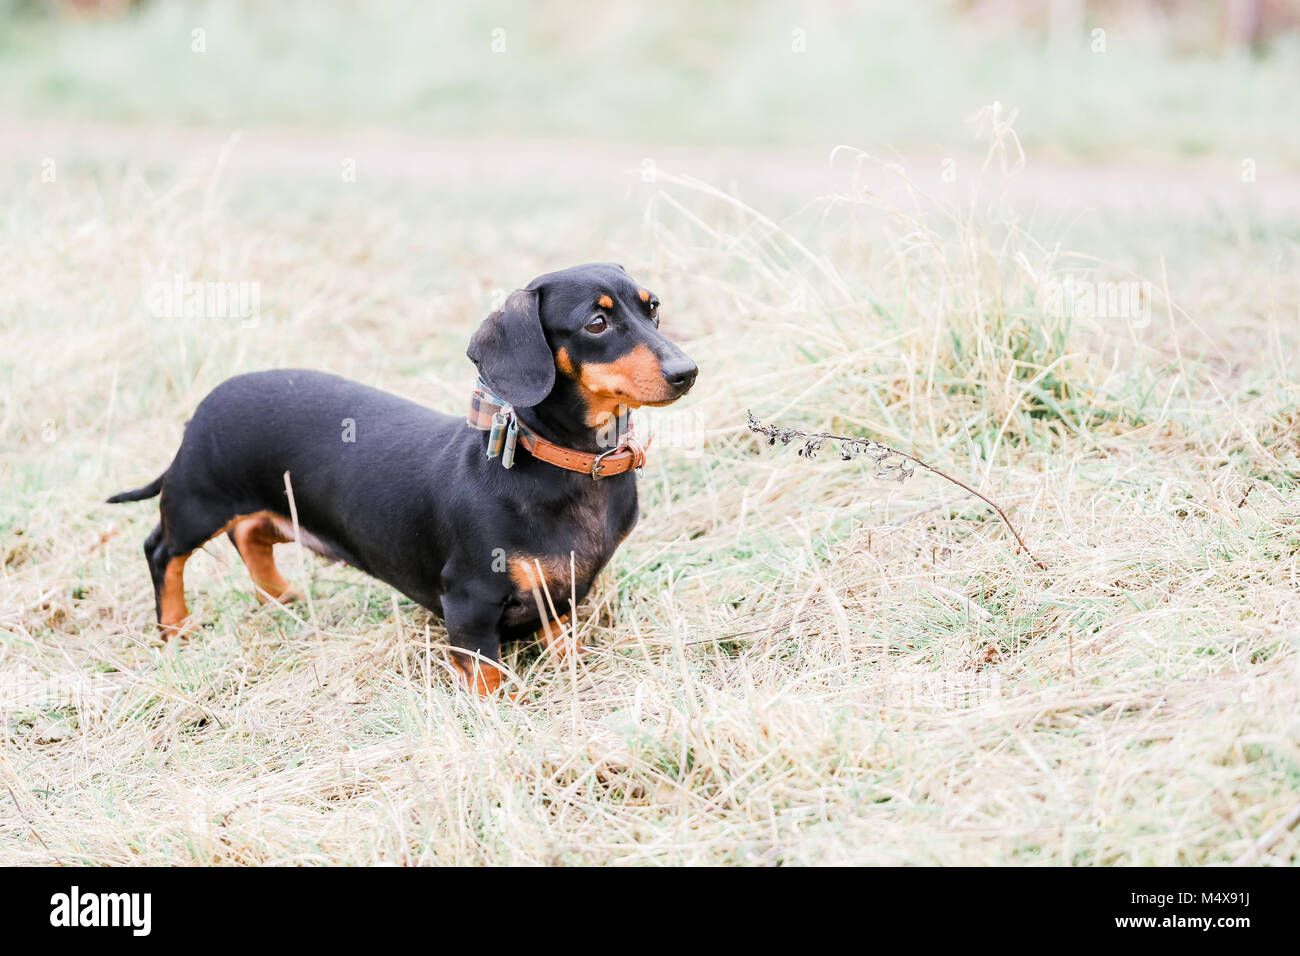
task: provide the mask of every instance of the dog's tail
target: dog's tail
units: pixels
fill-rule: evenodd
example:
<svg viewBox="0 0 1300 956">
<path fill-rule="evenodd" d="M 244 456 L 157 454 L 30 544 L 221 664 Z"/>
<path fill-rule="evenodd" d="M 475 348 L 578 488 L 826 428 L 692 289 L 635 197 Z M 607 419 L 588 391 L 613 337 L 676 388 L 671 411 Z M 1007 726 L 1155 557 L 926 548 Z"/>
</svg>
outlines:
<svg viewBox="0 0 1300 956">
<path fill-rule="evenodd" d="M 115 494 L 107 499 L 107 503 L 120 503 L 144 500 L 155 497 L 160 493 L 166 471 L 149 484 L 140 488 Z"/>
</svg>

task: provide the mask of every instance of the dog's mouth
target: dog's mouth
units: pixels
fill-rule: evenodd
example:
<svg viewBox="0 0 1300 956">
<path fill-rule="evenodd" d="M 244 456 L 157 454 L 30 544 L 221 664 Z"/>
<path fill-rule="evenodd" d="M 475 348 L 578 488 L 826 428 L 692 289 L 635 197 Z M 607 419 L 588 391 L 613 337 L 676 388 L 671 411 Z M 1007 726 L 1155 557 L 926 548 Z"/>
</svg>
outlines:
<svg viewBox="0 0 1300 956">
<path fill-rule="evenodd" d="M 671 405 L 686 395 L 691 390 L 689 385 L 669 397 L 661 399 L 647 400 L 637 400 L 633 399 L 626 402 L 631 407 L 663 407 Z"/>
<path fill-rule="evenodd" d="M 585 389 L 594 396 L 606 401 L 615 401 L 633 407 L 651 406 L 660 407 L 672 404 L 686 395 L 691 389 L 693 382 L 677 386 L 672 385 L 662 378 L 651 387 L 644 387 L 646 383 L 636 381 L 612 382 L 607 379 L 603 381 L 592 379 L 584 375 L 580 381 Z"/>
<path fill-rule="evenodd" d="M 623 390 L 598 390 L 588 388 L 590 399 L 594 400 L 590 404 L 601 407 L 625 406 L 632 409 L 644 407 L 663 407 L 673 404 L 684 395 L 685 391 L 678 394 L 670 394 L 665 397 L 649 397 L 635 395 Z"/>
</svg>

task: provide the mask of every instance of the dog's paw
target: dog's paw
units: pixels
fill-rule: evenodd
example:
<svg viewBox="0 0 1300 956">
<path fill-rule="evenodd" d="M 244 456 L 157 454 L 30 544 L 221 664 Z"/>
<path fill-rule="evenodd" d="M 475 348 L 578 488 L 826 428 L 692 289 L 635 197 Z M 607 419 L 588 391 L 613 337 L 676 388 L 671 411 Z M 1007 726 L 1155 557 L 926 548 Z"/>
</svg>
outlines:
<svg viewBox="0 0 1300 956">
<path fill-rule="evenodd" d="M 176 624 L 160 625 L 159 630 L 164 641 L 179 640 L 187 640 L 191 634 L 202 629 L 206 626 L 203 622 L 198 620 L 194 615 L 188 615 Z"/>
<path fill-rule="evenodd" d="M 255 593 L 257 601 L 262 605 L 273 604 L 285 605 L 304 600 L 304 594 L 298 588 L 290 587 L 285 589 L 276 595 L 258 588 Z"/>
</svg>

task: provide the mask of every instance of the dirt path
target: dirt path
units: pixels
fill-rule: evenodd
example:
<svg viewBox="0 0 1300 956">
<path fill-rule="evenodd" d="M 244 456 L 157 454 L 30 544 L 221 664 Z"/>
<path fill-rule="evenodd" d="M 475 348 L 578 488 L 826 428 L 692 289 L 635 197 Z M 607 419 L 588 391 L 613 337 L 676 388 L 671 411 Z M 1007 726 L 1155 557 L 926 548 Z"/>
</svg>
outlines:
<svg viewBox="0 0 1300 956">
<path fill-rule="evenodd" d="M 850 186 L 854 162 L 845 152 L 831 164 L 829 146 L 797 150 L 771 150 L 646 146 L 590 142 L 434 140 L 377 133 L 325 135 L 278 130 L 229 131 L 213 129 L 53 125 L 37 127 L 0 126 L 0 157 L 7 165 L 39 169 L 43 160 L 208 168 L 225 152 L 225 174 L 237 177 L 264 176 L 325 184 L 342 182 L 345 161 L 353 161 L 357 181 L 382 184 L 425 183 L 456 190 L 473 188 L 562 190 L 577 187 L 623 197 L 662 173 L 691 176 L 743 195 L 797 203 Z M 1006 195 L 1019 207 L 1057 214 L 1096 212 L 1190 218 L 1247 213 L 1258 219 L 1300 216 L 1300 175 L 1274 173 L 1260 160 L 1252 182 L 1242 162 L 1207 161 L 1164 167 L 1132 163 L 1089 163 L 1030 160 L 1010 182 Z M 931 153 L 898 158 L 917 187 L 933 197 L 950 202 L 967 202 L 979 172 L 982 156 L 942 157 Z M 892 200 L 906 199 L 900 181 L 876 170 L 861 181 Z M 1000 180 L 996 173 L 983 178 L 982 195 L 996 194 Z"/>
</svg>

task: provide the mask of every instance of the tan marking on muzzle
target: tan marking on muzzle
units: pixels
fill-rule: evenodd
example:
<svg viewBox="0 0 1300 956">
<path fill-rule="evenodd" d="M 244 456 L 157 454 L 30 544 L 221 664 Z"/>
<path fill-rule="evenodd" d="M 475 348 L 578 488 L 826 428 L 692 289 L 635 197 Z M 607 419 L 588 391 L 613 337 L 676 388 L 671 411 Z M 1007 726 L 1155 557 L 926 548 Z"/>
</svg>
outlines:
<svg viewBox="0 0 1300 956">
<path fill-rule="evenodd" d="M 659 360 L 647 345 L 639 344 L 628 354 L 612 362 L 600 364 L 588 364 L 581 367 L 579 379 L 585 390 L 583 396 L 588 407 L 587 424 L 591 427 L 597 427 L 607 420 L 609 415 L 616 414 L 619 405 L 635 408 L 647 405 L 658 406 L 669 404 L 678 398 L 663 377 Z"/>
</svg>

